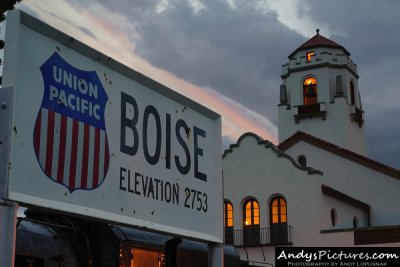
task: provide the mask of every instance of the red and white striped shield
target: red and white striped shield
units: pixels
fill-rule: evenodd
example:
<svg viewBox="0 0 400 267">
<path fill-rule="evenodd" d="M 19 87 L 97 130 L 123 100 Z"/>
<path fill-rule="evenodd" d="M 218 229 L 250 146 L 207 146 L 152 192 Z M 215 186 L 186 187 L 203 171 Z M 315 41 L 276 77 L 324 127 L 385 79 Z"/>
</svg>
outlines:
<svg viewBox="0 0 400 267">
<path fill-rule="evenodd" d="M 41 67 L 44 83 L 44 93 L 42 103 L 35 124 L 33 137 L 35 154 L 42 169 L 46 176 L 58 183 L 65 185 L 71 192 L 77 189 L 94 189 L 101 185 L 107 175 L 109 164 L 109 151 L 104 119 L 105 106 L 108 99 L 107 95 L 95 71 L 83 71 L 74 67 L 66 62 L 59 54 L 54 53 Z"/>
</svg>

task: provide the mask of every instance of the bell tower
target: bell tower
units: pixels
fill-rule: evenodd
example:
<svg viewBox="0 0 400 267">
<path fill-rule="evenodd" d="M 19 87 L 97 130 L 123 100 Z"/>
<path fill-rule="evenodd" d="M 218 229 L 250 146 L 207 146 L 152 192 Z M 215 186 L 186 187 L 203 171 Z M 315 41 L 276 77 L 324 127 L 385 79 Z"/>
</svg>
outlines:
<svg viewBox="0 0 400 267">
<path fill-rule="evenodd" d="M 280 103 L 278 107 L 278 120 L 279 142 L 283 141 L 298 131 L 304 132 L 362 155 L 366 156 L 364 114 L 362 107 L 358 84 L 357 66 L 350 58 L 350 54 L 344 47 L 329 39 L 319 34 L 318 28 L 316 35 L 301 45 L 288 56 L 289 62 L 282 66 L 282 83 L 280 87 Z"/>
</svg>

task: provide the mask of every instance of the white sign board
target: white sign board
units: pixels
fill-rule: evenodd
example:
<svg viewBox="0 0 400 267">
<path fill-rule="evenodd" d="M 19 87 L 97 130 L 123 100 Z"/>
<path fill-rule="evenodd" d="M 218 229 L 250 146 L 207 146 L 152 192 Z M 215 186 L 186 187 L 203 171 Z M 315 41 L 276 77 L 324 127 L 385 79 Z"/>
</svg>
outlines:
<svg viewBox="0 0 400 267">
<path fill-rule="evenodd" d="M 19 10 L 7 15 L 5 56 L 3 74 L 3 87 L 12 87 L 14 96 L 8 176 L 7 198 L 13 201 L 119 223 L 142 227 L 161 232 L 212 242 L 222 243 L 222 207 L 223 203 L 221 169 L 221 120 L 219 115 L 160 84 L 138 73 Z"/>
</svg>

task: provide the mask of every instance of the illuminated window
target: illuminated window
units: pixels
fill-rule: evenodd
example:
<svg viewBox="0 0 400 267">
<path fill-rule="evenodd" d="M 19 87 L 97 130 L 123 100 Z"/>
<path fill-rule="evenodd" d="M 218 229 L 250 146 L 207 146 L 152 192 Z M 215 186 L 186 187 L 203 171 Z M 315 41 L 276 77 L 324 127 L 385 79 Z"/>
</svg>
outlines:
<svg viewBox="0 0 400 267">
<path fill-rule="evenodd" d="M 315 55 L 313 51 L 309 51 L 311 52 L 307 52 L 307 61 L 305 62 L 310 62 L 313 55 L 314 56 Z"/>
<path fill-rule="evenodd" d="M 309 77 L 305 79 L 303 83 L 303 93 L 304 105 L 310 105 L 317 104 L 317 83 L 316 79 L 312 77 Z"/>
<path fill-rule="evenodd" d="M 270 203 L 270 238 L 271 244 L 284 244 L 288 243 L 288 239 L 289 235 L 288 234 L 287 211 L 287 202 L 283 197 L 279 196 L 272 199 Z"/>
<path fill-rule="evenodd" d="M 224 203 L 224 216 L 225 236 L 225 243 L 233 245 L 233 208 L 232 204 L 229 200 L 225 200 Z"/>
<path fill-rule="evenodd" d="M 354 85 L 352 81 L 350 81 L 350 97 L 351 105 L 355 105 L 355 94 Z"/>
<path fill-rule="evenodd" d="M 259 225 L 260 223 L 259 203 L 255 200 L 250 200 L 246 202 L 244 206 L 244 225 L 246 226 Z"/>
<path fill-rule="evenodd" d="M 278 197 L 272 200 L 271 209 L 271 220 L 272 224 L 282 223 L 286 223 L 287 221 L 287 211 L 286 202 L 282 197 Z"/>
<path fill-rule="evenodd" d="M 233 227 L 233 208 L 232 204 L 228 201 L 225 201 L 224 206 L 224 223 L 225 227 Z"/>
<path fill-rule="evenodd" d="M 233 221 L 233 206 L 231 202 L 227 200 L 225 200 L 224 203 L 224 216 L 225 236 L 225 243 L 228 244 L 233 244 L 234 240 Z"/>
</svg>

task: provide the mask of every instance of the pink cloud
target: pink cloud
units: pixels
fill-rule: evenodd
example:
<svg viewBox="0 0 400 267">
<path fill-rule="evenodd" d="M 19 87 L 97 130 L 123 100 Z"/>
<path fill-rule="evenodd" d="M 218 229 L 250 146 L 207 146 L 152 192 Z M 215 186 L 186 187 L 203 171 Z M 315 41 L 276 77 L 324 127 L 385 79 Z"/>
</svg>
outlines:
<svg viewBox="0 0 400 267">
<path fill-rule="evenodd" d="M 210 88 L 204 88 L 197 86 L 174 75 L 165 70 L 152 66 L 146 59 L 142 58 L 134 53 L 135 44 L 134 39 L 139 37 L 135 32 L 135 27 L 130 23 L 128 19 L 121 14 L 112 13 L 110 10 L 104 8 L 99 4 L 94 4 L 88 9 L 77 8 L 66 1 L 60 0 L 61 5 L 53 5 L 51 10 L 45 10 L 46 4 L 39 6 L 31 1 L 27 0 L 22 3 L 35 11 L 46 21 L 56 20 L 57 18 L 50 16 L 51 12 L 64 15 L 62 21 L 57 21 L 56 25 L 64 25 L 62 29 L 68 34 L 72 36 L 78 36 L 81 41 L 89 45 L 120 62 L 182 94 L 204 105 L 218 113 L 222 116 L 222 135 L 236 141 L 240 135 L 246 132 L 253 132 L 265 139 L 277 143 L 277 131 L 276 126 L 265 117 L 257 113 L 224 95 Z M 92 32 L 94 36 L 91 36 L 81 30 L 79 25 L 83 25 Z M 53 10 L 62 5 L 68 12 L 61 12 L 64 10 Z"/>
</svg>

